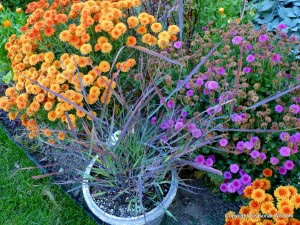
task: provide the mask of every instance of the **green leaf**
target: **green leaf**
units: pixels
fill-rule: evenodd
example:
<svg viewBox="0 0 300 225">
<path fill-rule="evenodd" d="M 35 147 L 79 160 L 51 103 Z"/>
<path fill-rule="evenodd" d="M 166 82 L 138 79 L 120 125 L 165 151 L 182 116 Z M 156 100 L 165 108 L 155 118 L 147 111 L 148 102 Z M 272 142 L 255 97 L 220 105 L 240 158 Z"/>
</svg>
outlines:
<svg viewBox="0 0 300 225">
<path fill-rule="evenodd" d="M 12 80 L 13 76 L 12 72 L 10 71 L 1 79 L 7 84 Z"/>
</svg>

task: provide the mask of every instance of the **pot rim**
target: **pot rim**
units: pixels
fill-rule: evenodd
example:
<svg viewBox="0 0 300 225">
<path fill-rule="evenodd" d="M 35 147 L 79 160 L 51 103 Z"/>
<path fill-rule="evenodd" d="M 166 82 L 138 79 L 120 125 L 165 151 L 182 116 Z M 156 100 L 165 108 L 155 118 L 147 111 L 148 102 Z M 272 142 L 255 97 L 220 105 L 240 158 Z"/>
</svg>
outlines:
<svg viewBox="0 0 300 225">
<path fill-rule="evenodd" d="M 140 224 L 141 221 L 143 225 L 145 221 L 149 222 L 158 218 L 164 214 L 166 209 L 170 206 L 174 198 L 175 198 L 178 186 L 178 180 L 176 170 L 172 170 L 172 176 L 171 185 L 169 190 L 167 194 L 164 198 L 161 203 L 151 210 L 143 215 L 131 217 L 120 217 L 112 215 L 100 209 L 93 199 L 90 193 L 88 182 L 89 182 L 85 177 L 83 180 L 82 189 L 84 198 L 88 206 L 93 213 L 98 217 L 105 222 L 111 223 L 113 219 L 113 221 L 117 223 L 122 221 L 131 222 L 135 222 L 135 224 Z M 99 155 L 96 155 L 90 163 L 85 171 L 85 174 L 90 174 L 92 168 L 95 162 Z"/>
</svg>

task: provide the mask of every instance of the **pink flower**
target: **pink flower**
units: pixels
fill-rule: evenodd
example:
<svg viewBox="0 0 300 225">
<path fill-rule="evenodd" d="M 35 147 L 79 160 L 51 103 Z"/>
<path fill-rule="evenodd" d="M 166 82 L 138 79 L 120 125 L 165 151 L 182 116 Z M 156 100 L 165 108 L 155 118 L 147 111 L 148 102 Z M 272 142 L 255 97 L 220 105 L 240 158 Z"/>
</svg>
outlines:
<svg viewBox="0 0 300 225">
<path fill-rule="evenodd" d="M 243 38 L 240 36 L 235 36 L 232 40 L 232 44 L 237 45 L 241 44 L 243 42 Z"/>
<path fill-rule="evenodd" d="M 231 172 L 227 171 L 225 171 L 223 175 L 225 179 L 227 179 L 228 180 L 232 178 L 232 176 Z"/>
<path fill-rule="evenodd" d="M 279 163 L 279 159 L 275 157 L 271 157 L 270 159 L 270 163 L 273 165 L 277 165 Z"/>
<path fill-rule="evenodd" d="M 253 48 L 251 44 L 247 44 L 247 46 L 246 46 L 248 51 L 251 51 Z"/>
<path fill-rule="evenodd" d="M 223 183 L 220 185 L 220 188 L 221 192 L 224 192 L 222 193 L 227 192 L 228 188 L 227 189 L 227 184 Z"/>
<path fill-rule="evenodd" d="M 197 127 L 196 124 L 192 123 L 188 125 L 188 130 L 191 134 Z"/>
<path fill-rule="evenodd" d="M 249 174 L 246 174 L 242 175 L 242 177 L 240 179 L 242 183 L 246 185 L 250 183 L 251 183 L 252 179 L 251 176 L 247 175 Z"/>
<path fill-rule="evenodd" d="M 265 42 L 269 39 L 267 34 L 262 34 L 264 35 L 260 35 L 258 41 L 261 42 Z"/>
<path fill-rule="evenodd" d="M 283 108 L 284 109 L 281 105 L 277 105 L 275 106 L 275 110 L 278 114 L 279 113 L 283 112 Z"/>
<path fill-rule="evenodd" d="M 192 131 L 192 136 L 195 138 L 200 138 L 202 135 L 202 133 L 200 129 L 194 129 L 194 131 Z"/>
<path fill-rule="evenodd" d="M 175 107 L 175 103 L 171 100 L 170 99 L 167 103 L 168 108 L 174 108 Z"/>
<path fill-rule="evenodd" d="M 156 122 L 156 117 L 152 117 L 151 119 L 151 123 L 153 126 Z"/>
<path fill-rule="evenodd" d="M 278 170 L 280 174 L 285 175 L 287 173 L 287 169 L 283 166 L 279 167 L 279 170 Z"/>
<path fill-rule="evenodd" d="M 204 82 L 202 78 L 197 78 L 196 83 L 196 85 L 201 86 L 205 83 Z"/>
<path fill-rule="evenodd" d="M 193 96 L 194 93 L 193 90 L 188 90 L 186 93 L 186 95 L 190 97 Z"/>
<path fill-rule="evenodd" d="M 260 156 L 260 152 L 256 150 L 255 150 L 251 152 L 250 156 L 254 159 L 255 159 Z"/>
<path fill-rule="evenodd" d="M 253 55 L 249 55 L 246 57 L 246 61 L 251 62 L 253 62 L 255 60 L 255 56 Z"/>
<path fill-rule="evenodd" d="M 286 25 L 281 23 L 282 24 L 278 24 L 277 27 L 277 29 L 282 30 L 287 28 L 287 26 Z"/>
<path fill-rule="evenodd" d="M 284 157 L 286 157 L 290 156 L 291 152 L 291 149 L 288 147 L 281 147 L 279 150 L 280 155 Z"/>
<path fill-rule="evenodd" d="M 188 113 L 184 111 L 182 111 L 181 114 L 182 117 L 185 118 L 187 117 Z"/>
<path fill-rule="evenodd" d="M 176 41 L 174 44 L 174 46 L 176 49 L 180 49 L 182 47 L 182 43 L 180 41 Z"/>
<path fill-rule="evenodd" d="M 243 141 L 239 141 L 238 143 L 237 141 L 236 149 L 240 151 L 242 151 L 244 148 L 244 142 Z"/>
<path fill-rule="evenodd" d="M 230 167 L 230 171 L 233 173 L 237 173 L 239 170 L 239 166 L 236 164 L 231 164 Z"/>
<path fill-rule="evenodd" d="M 205 165 L 210 167 L 213 166 L 214 162 L 212 158 L 207 158 L 205 164 Z"/>
<path fill-rule="evenodd" d="M 292 162 L 294 161 L 288 160 L 286 162 L 285 160 L 284 167 L 288 170 L 292 170 L 294 168 L 295 164 Z"/>
<path fill-rule="evenodd" d="M 282 132 L 280 135 L 280 139 L 285 142 L 288 141 L 289 141 L 290 137 L 289 133 L 285 132 Z"/>
<path fill-rule="evenodd" d="M 293 114 L 298 114 L 300 112 L 300 108 L 299 105 L 295 104 L 293 104 L 289 107 L 289 111 Z"/>
<path fill-rule="evenodd" d="M 281 58 L 282 57 L 278 54 L 274 53 L 273 58 L 272 56 L 271 60 L 276 62 L 280 62 Z"/>
<path fill-rule="evenodd" d="M 253 71 L 252 70 L 250 67 L 244 67 L 243 70 L 244 73 L 247 74 Z"/>
<path fill-rule="evenodd" d="M 223 138 L 223 139 L 220 140 L 219 143 L 220 146 L 224 147 L 228 144 L 228 140 Z"/>
<path fill-rule="evenodd" d="M 250 142 L 254 145 L 255 143 L 260 141 L 259 137 L 255 136 L 254 136 L 250 138 Z"/>
<path fill-rule="evenodd" d="M 180 130 L 183 126 L 184 125 L 183 122 L 176 122 L 175 127 L 176 130 Z"/>
<path fill-rule="evenodd" d="M 251 149 L 255 146 L 250 142 L 248 141 L 244 143 L 244 147 L 248 150 L 253 150 Z"/>
<path fill-rule="evenodd" d="M 262 160 L 266 160 L 266 158 L 267 158 L 265 153 L 263 152 L 260 153 L 260 157 Z"/>
<path fill-rule="evenodd" d="M 242 122 L 242 118 L 243 119 L 240 115 L 236 114 L 232 114 L 234 115 L 231 115 L 231 118 L 232 122 L 238 123 Z"/>
<path fill-rule="evenodd" d="M 217 71 L 218 76 L 219 75 L 222 75 L 226 73 L 226 69 L 222 67 L 220 67 Z"/>
<path fill-rule="evenodd" d="M 205 163 L 205 159 L 203 155 L 199 155 L 195 157 L 195 162 L 199 164 L 204 164 Z"/>
<path fill-rule="evenodd" d="M 219 88 L 219 86 L 217 82 L 215 81 L 207 81 L 205 84 L 205 88 L 209 89 L 210 90 L 215 90 Z"/>
</svg>

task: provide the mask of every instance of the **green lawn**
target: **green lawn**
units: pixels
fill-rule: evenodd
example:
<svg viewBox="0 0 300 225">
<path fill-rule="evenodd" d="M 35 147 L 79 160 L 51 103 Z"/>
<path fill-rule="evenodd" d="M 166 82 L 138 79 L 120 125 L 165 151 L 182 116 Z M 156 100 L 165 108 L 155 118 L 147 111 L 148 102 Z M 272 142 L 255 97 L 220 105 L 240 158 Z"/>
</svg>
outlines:
<svg viewBox="0 0 300 225">
<path fill-rule="evenodd" d="M 27 158 L 23 151 L 12 142 L 9 139 L 0 126 L 0 225 L 67 225 L 89 225 L 96 224 L 86 213 L 77 206 L 69 196 L 61 191 L 60 188 L 51 183 L 51 179 L 43 179 L 35 180 L 30 177 L 34 176 L 42 173 L 38 169 L 32 170 L 19 170 L 15 167 L 18 165 L 22 168 L 26 167 L 35 166 L 35 164 Z"/>
</svg>

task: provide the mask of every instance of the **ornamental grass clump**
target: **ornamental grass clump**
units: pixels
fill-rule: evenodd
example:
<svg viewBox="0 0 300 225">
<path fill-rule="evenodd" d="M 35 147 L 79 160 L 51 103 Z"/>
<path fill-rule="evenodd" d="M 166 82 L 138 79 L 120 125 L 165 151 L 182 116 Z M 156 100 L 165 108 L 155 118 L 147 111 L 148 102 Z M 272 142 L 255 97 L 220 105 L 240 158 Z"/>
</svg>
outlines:
<svg viewBox="0 0 300 225">
<path fill-rule="evenodd" d="M 286 181 L 297 182 L 295 177 L 299 171 L 299 159 L 298 149 L 300 144 L 297 130 L 300 126 L 299 119 L 299 94 L 300 64 L 292 50 L 294 46 L 299 44 L 298 40 L 287 36 L 283 29 L 278 29 L 276 34 L 270 33 L 263 27 L 259 30 L 254 30 L 252 24 L 242 25 L 231 23 L 225 32 L 220 29 L 208 29 L 203 37 L 197 34 L 191 44 L 194 50 L 192 55 L 185 55 L 184 49 L 179 50 L 174 47 L 169 48 L 169 52 L 165 52 L 166 56 L 178 57 L 180 62 L 188 68 L 194 65 L 197 59 L 204 56 L 214 47 L 214 43 L 220 42 L 220 47 L 216 49 L 199 70 L 185 85 L 181 85 L 183 80 L 173 72 L 164 77 L 165 88 L 169 91 L 180 86 L 179 93 L 173 101 L 174 105 L 180 105 L 188 113 L 186 118 L 195 118 L 200 119 L 204 116 L 216 116 L 217 120 L 211 122 L 223 125 L 216 128 L 219 132 L 224 132 L 222 140 L 218 143 L 202 148 L 200 154 L 204 157 L 208 157 L 216 149 L 223 150 L 223 154 L 216 154 L 214 166 L 229 175 L 222 181 L 214 177 L 210 179 L 219 186 L 222 192 L 231 193 L 242 193 L 246 183 L 261 175 L 261 169 L 270 168 L 276 175 Z M 238 165 L 240 171 L 233 173 L 230 169 L 232 165 Z M 198 160 L 196 153 L 194 160 L 202 164 L 204 160 Z M 279 159 L 277 163 L 273 162 L 275 158 Z M 205 115 L 198 113 L 206 111 Z"/>
<path fill-rule="evenodd" d="M 85 108 L 96 117 L 99 104 L 109 105 L 113 91 L 116 87 L 115 78 L 120 75 L 120 85 L 125 86 L 128 82 L 128 72 L 133 71 L 136 64 L 136 55 L 123 46 L 132 47 L 138 44 L 153 49 L 165 49 L 171 41 L 175 41 L 179 29 L 175 24 L 165 27 L 156 21 L 155 17 L 145 12 L 137 13 L 137 8 L 141 4 L 140 0 L 110 1 L 56 1 L 49 2 L 45 0 L 29 3 L 25 12 L 29 14 L 26 25 L 21 28 L 23 34 L 19 37 L 11 36 L 5 47 L 11 60 L 13 72 L 13 86 L 7 89 L 5 95 L 0 98 L 0 108 L 8 112 L 11 120 L 20 117 L 24 126 L 31 131 L 30 135 L 31 139 L 38 134 L 38 124 L 42 122 L 54 125 L 67 123 L 70 129 L 70 122 L 75 129 L 80 118 L 90 119 L 86 112 L 76 109 L 70 102 Z M 115 63 L 114 60 L 120 49 L 124 49 L 121 55 Z M 65 97 L 69 102 L 55 96 L 53 92 Z M 69 113 L 70 121 L 65 117 L 65 112 Z"/>
<path fill-rule="evenodd" d="M 286 186 L 279 186 L 272 191 L 270 191 L 271 185 L 268 179 L 263 178 L 254 180 L 251 184 L 246 187 L 243 193 L 243 197 L 248 200 L 248 205 L 242 206 L 240 209 L 238 214 L 232 211 L 225 214 L 225 225 L 238 224 L 248 225 L 261 224 L 265 224 L 269 225 L 276 224 L 300 224 L 300 221 L 296 218 L 292 218 L 299 213 L 300 205 L 300 196 L 296 187 L 290 185 Z"/>
</svg>

